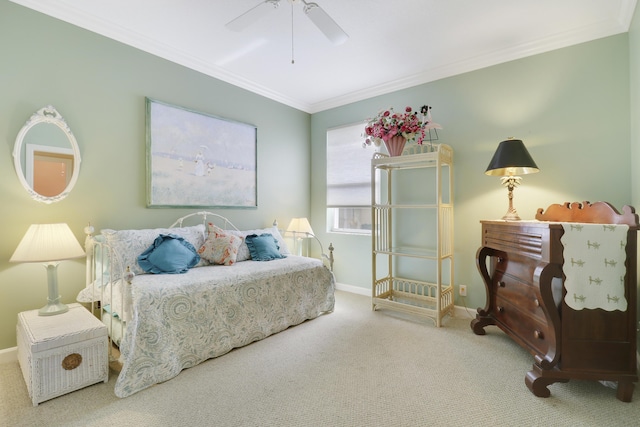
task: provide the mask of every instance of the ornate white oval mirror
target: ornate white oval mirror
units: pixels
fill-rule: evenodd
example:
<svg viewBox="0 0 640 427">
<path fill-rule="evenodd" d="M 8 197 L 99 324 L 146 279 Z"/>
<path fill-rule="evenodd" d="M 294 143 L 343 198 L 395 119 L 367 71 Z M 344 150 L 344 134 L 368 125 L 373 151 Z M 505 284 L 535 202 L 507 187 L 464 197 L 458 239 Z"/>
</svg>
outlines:
<svg viewBox="0 0 640 427">
<path fill-rule="evenodd" d="M 46 203 L 51 203 L 59 201 L 65 198 L 73 188 L 78 178 L 81 160 L 78 144 L 71 130 L 64 119 L 54 107 L 50 105 L 39 110 L 30 117 L 20 131 L 16 139 L 13 153 L 15 169 L 21 183 L 24 187 L 35 200 Z"/>
</svg>

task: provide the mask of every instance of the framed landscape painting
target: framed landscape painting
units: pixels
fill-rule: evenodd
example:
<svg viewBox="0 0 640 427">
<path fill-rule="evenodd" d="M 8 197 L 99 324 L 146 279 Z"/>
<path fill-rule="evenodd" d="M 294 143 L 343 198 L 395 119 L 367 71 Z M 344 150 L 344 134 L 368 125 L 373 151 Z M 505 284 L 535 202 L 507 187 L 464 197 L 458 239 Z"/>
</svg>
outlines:
<svg viewBox="0 0 640 427">
<path fill-rule="evenodd" d="M 147 207 L 222 207 L 245 208 L 257 207 L 257 130 L 255 126 L 229 120 L 193 111 L 146 98 L 147 172 Z"/>
</svg>

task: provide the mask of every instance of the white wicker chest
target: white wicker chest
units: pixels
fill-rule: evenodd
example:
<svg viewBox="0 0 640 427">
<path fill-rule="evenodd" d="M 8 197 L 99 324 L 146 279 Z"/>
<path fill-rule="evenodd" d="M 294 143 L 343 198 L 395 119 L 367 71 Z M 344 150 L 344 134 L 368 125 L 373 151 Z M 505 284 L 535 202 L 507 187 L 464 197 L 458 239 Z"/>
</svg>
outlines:
<svg viewBox="0 0 640 427">
<path fill-rule="evenodd" d="M 109 373 L 108 358 L 108 339 L 106 326 L 80 304 L 70 304 L 68 312 L 52 316 L 38 316 L 38 310 L 27 311 L 19 313 L 17 326 L 18 358 L 28 391 L 34 406 L 42 402 L 99 382 L 107 382 Z"/>
</svg>

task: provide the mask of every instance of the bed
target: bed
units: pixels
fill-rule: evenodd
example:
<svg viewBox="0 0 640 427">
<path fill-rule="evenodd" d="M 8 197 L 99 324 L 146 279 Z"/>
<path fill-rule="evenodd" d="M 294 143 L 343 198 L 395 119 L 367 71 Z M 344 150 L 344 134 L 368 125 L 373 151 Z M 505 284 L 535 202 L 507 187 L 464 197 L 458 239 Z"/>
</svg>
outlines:
<svg viewBox="0 0 640 427">
<path fill-rule="evenodd" d="M 292 255 L 276 225 L 270 228 L 241 231 L 226 218 L 210 212 L 199 212 L 180 218 L 167 229 L 105 230 L 94 236 L 92 226 L 86 228 L 87 286 L 77 297 L 79 302 L 88 303 L 108 327 L 111 339 L 119 348 L 122 368 L 115 384 L 115 396 L 125 397 L 174 377 L 183 370 L 321 315 L 333 311 L 335 282 L 332 272 L 333 257 L 332 246 L 328 255 L 322 252 L 321 259 Z M 199 256 L 184 262 L 184 253 L 192 253 L 194 248 Z M 183 271 L 171 270 L 179 263 L 190 265 Z M 196 225 L 185 225 L 185 220 L 198 221 Z"/>
</svg>

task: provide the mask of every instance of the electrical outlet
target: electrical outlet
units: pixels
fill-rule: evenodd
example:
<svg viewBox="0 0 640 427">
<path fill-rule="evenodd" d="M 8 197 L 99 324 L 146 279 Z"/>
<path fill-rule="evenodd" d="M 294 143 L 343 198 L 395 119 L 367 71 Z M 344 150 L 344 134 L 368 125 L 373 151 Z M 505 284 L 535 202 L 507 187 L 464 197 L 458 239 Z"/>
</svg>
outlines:
<svg viewBox="0 0 640 427">
<path fill-rule="evenodd" d="M 462 296 L 467 296 L 467 286 L 465 285 L 459 285 L 459 295 Z"/>
</svg>

